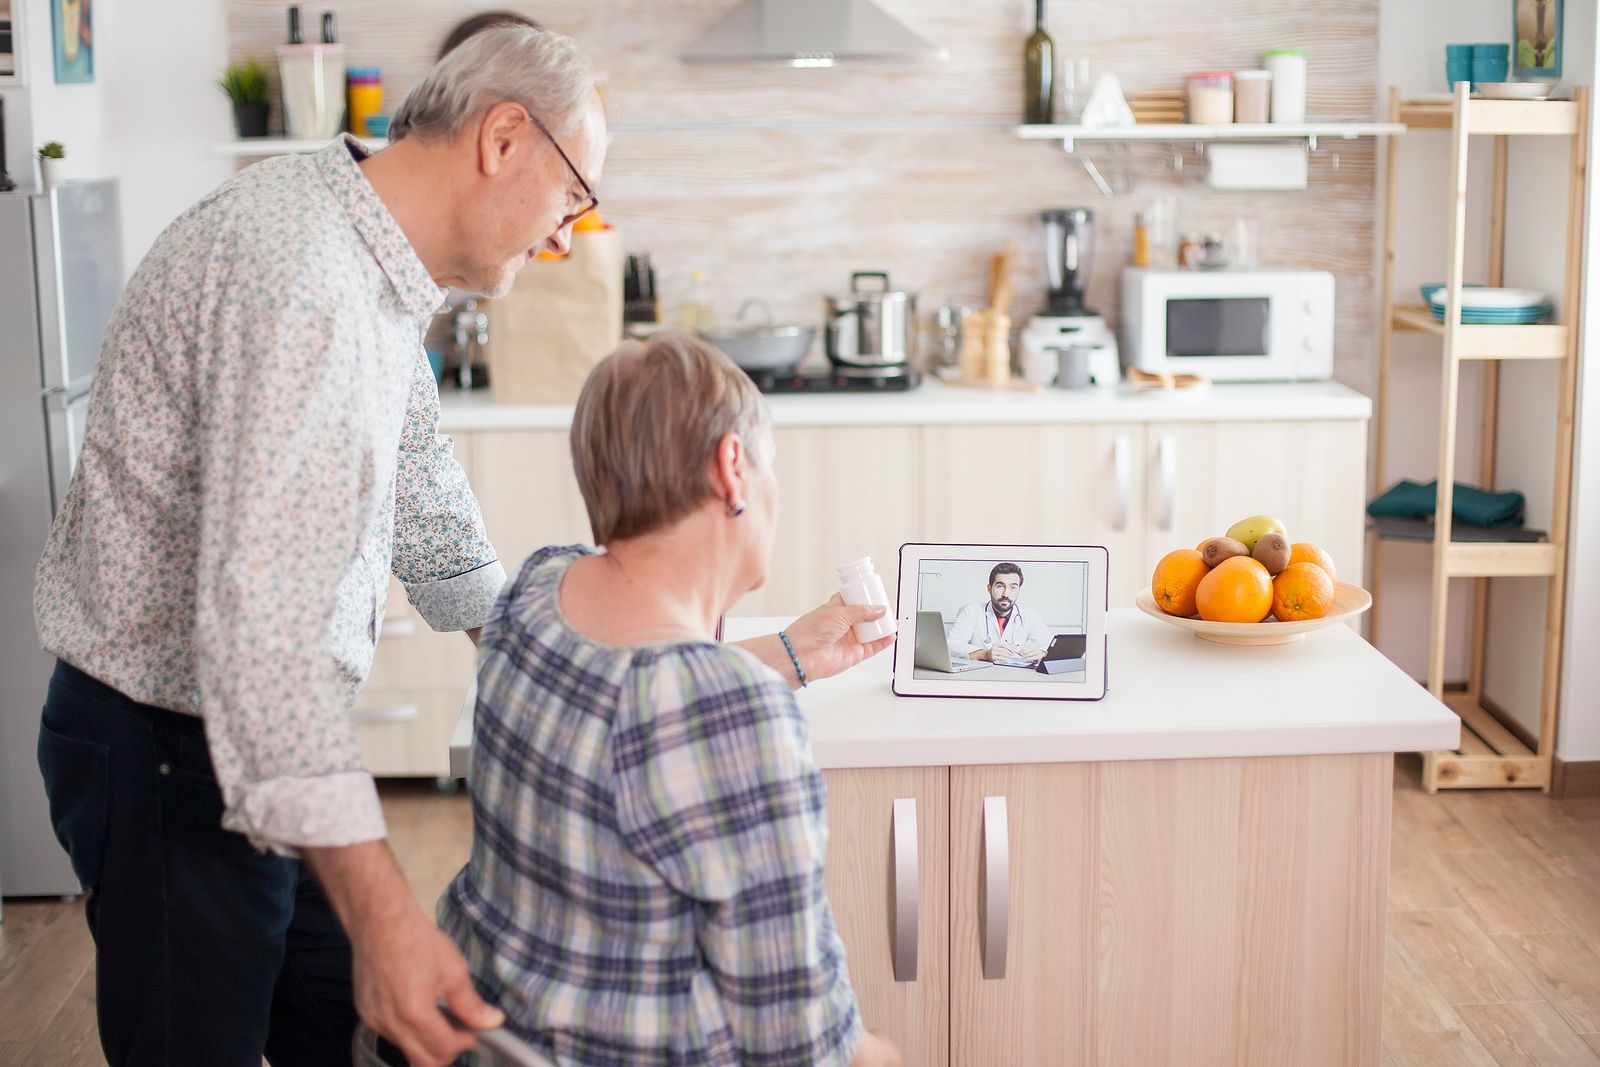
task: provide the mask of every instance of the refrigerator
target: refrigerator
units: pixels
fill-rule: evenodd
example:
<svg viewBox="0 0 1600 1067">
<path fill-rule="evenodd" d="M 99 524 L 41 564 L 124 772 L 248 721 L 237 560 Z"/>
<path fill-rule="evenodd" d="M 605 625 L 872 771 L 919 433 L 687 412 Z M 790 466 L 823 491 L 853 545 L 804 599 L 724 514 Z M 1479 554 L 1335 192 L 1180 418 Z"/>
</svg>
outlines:
<svg viewBox="0 0 1600 1067">
<path fill-rule="evenodd" d="M 54 659 L 40 648 L 33 620 L 32 593 L 35 569 L 57 509 L 61 506 L 84 436 L 89 394 L 104 330 L 124 284 L 119 196 L 116 179 L 69 182 L 48 191 L 0 193 L 0 896 L 74 895 L 81 889 L 52 830 L 35 752 L 42 704 Z"/>
</svg>

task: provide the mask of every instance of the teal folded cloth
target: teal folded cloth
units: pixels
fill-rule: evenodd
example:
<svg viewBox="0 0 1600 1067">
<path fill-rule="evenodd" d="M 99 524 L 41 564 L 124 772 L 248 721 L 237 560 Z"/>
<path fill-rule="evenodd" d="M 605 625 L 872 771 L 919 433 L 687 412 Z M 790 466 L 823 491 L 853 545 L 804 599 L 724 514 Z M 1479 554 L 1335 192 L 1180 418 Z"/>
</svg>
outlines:
<svg viewBox="0 0 1600 1067">
<path fill-rule="evenodd" d="M 1523 522 L 1525 503 L 1524 495 L 1516 491 L 1495 492 L 1455 482 L 1452 513 L 1454 519 L 1482 526 L 1503 528 L 1520 526 Z M 1437 482 L 1419 483 L 1408 480 L 1402 480 L 1368 504 L 1367 511 L 1371 517 L 1416 518 L 1434 515 L 1436 507 Z"/>
</svg>

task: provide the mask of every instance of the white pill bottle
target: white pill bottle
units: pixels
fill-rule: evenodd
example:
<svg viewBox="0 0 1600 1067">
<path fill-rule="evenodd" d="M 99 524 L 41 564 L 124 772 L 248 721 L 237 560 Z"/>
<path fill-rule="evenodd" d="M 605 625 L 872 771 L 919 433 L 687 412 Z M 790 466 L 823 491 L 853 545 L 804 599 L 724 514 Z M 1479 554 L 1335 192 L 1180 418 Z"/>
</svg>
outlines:
<svg viewBox="0 0 1600 1067">
<path fill-rule="evenodd" d="M 837 567 L 840 583 L 840 594 L 845 604 L 880 606 L 888 610 L 884 616 L 876 620 L 858 623 L 853 627 L 857 639 L 865 644 L 893 635 L 897 629 L 893 611 L 882 578 L 876 571 L 869 556 Z"/>
</svg>

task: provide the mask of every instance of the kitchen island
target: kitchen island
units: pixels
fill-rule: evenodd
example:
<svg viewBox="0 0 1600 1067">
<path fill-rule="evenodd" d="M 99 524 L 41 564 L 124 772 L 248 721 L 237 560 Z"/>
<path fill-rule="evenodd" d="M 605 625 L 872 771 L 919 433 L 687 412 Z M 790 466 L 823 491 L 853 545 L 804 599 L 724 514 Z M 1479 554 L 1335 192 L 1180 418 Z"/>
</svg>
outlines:
<svg viewBox="0 0 1600 1067">
<path fill-rule="evenodd" d="M 895 698 L 887 655 L 800 692 L 815 756 L 829 784 L 828 892 L 848 951 L 851 975 L 868 1025 L 891 1033 L 913 1064 L 982 1067 L 1025 1064 L 1378 1065 L 1393 753 L 1455 747 L 1459 720 L 1346 626 L 1335 626 L 1284 646 L 1238 647 L 1209 644 L 1132 610 L 1113 610 L 1108 616 L 1110 692 L 1100 703 Z M 730 639 L 774 631 L 790 618 L 729 619 Z M 470 699 L 452 743 L 452 764 L 463 770 L 470 739 Z"/>
</svg>

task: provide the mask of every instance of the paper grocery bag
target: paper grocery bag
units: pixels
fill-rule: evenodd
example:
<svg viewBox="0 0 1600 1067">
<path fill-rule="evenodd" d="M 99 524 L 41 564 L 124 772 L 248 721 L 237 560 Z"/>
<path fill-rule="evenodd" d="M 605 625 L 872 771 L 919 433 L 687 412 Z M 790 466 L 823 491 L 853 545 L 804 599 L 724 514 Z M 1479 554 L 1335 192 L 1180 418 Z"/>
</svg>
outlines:
<svg viewBox="0 0 1600 1067">
<path fill-rule="evenodd" d="M 573 233 L 570 254 L 560 259 L 533 259 L 521 269 L 508 296 L 489 303 L 489 338 L 485 348 L 492 391 L 497 402 L 519 404 L 569 404 L 575 402 L 591 368 L 620 344 L 622 337 L 624 265 L 620 232 L 614 228 Z"/>
</svg>

